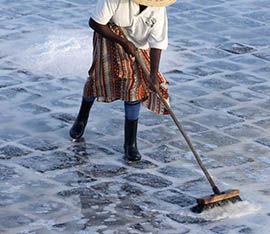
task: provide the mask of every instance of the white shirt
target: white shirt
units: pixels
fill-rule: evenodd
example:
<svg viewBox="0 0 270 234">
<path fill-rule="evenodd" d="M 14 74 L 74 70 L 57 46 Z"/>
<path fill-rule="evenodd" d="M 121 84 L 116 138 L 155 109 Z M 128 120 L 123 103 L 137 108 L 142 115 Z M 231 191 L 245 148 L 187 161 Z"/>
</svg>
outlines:
<svg viewBox="0 0 270 234">
<path fill-rule="evenodd" d="M 166 7 L 148 7 L 140 13 L 140 9 L 138 4 L 131 0 L 98 0 L 95 11 L 91 16 L 93 20 L 100 24 L 105 25 L 109 22 L 112 22 L 118 26 L 122 27 L 123 30 L 128 39 L 134 43 L 136 47 L 143 49 L 151 48 L 166 49 L 168 45 L 168 23 L 166 11 Z"/>
</svg>

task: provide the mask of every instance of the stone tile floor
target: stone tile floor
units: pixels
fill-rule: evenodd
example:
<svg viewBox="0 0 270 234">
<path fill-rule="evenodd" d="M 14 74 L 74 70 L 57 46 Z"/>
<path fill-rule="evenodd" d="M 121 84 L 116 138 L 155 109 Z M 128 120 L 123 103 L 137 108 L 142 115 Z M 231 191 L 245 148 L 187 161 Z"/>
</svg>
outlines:
<svg viewBox="0 0 270 234">
<path fill-rule="evenodd" d="M 126 164 L 123 159 L 123 106 L 120 101 L 109 104 L 96 103 L 93 108 L 84 140 L 73 143 L 68 136 L 68 131 L 78 110 L 86 72 L 91 60 L 91 34 L 86 24 L 96 1 L 77 0 L 35 1 L 28 0 L 16 1 L 0 0 L 0 204 L 0 233 L 36 234 L 51 233 L 101 233 L 105 234 L 158 233 L 178 234 L 185 233 L 244 233 L 269 234 L 270 196 L 270 90 L 269 69 L 270 57 L 270 0 L 205 0 L 179 1 L 168 9 L 170 24 L 170 48 L 163 54 L 162 69 L 170 83 L 171 105 L 191 136 L 205 163 L 221 188 L 240 188 L 244 202 L 224 208 L 219 208 L 201 215 L 192 214 L 188 209 L 195 204 L 195 197 L 211 194 L 211 190 L 203 177 L 186 145 L 169 118 L 157 116 L 143 109 L 141 114 L 139 130 L 139 146 L 144 156 L 142 161 L 136 164 Z"/>
</svg>

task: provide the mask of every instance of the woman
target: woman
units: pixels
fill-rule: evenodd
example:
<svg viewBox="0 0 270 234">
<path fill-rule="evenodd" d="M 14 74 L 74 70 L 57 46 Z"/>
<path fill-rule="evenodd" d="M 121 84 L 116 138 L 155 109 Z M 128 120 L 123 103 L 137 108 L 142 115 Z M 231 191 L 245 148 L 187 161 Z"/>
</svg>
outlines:
<svg viewBox="0 0 270 234">
<path fill-rule="evenodd" d="M 148 67 L 152 84 L 156 86 L 161 92 L 165 99 L 168 99 L 167 81 L 159 71 L 159 66 L 161 51 L 167 48 L 168 44 L 167 34 L 168 35 L 166 10 L 165 6 L 172 4 L 176 0 L 98 0 L 95 12 L 89 20 L 89 25 L 95 32 L 93 38 L 93 62 L 89 72 L 89 77 L 85 84 L 82 102 L 79 113 L 70 131 L 70 136 L 75 139 L 79 139 L 83 134 L 88 120 L 89 112 L 95 100 L 106 102 L 111 102 L 115 100 L 123 100 L 125 108 L 125 140 L 124 144 L 125 158 L 129 161 L 138 161 L 142 158 L 137 147 L 137 127 L 141 102 L 150 110 L 158 114 L 168 114 L 165 108 L 153 90 L 148 85 L 141 68 L 135 61 L 134 56 L 138 50 Z"/>
</svg>

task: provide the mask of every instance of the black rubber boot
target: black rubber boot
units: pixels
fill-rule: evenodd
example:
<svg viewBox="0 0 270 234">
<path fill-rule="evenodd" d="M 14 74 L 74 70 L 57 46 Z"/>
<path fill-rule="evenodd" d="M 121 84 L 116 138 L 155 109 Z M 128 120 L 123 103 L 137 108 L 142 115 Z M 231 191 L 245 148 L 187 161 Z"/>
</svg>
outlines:
<svg viewBox="0 0 270 234">
<path fill-rule="evenodd" d="M 93 102 L 88 102 L 83 99 L 82 100 L 82 101 L 79 113 L 69 133 L 72 139 L 77 139 L 81 138 L 84 133 L 85 128 L 87 124 L 88 119 L 90 110 L 93 104 Z"/>
<path fill-rule="evenodd" d="M 134 162 L 134 161 L 138 161 L 141 159 L 141 155 L 138 150 L 137 147 L 137 132 L 138 120 L 127 120 L 126 118 L 125 123 L 125 141 L 124 145 L 125 157 L 126 160 Z"/>
</svg>

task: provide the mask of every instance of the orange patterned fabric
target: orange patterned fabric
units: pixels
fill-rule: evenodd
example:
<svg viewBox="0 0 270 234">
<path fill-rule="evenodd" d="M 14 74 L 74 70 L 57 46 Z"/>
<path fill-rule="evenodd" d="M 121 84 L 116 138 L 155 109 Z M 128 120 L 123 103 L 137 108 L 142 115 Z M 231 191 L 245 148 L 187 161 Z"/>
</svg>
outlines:
<svg viewBox="0 0 270 234">
<path fill-rule="evenodd" d="M 140 100 L 148 109 L 158 114 L 164 115 L 168 114 L 168 112 L 161 101 L 155 93 L 148 88 L 146 79 L 141 68 L 135 61 L 135 59 L 128 55 L 120 45 L 110 41 L 95 32 L 93 39 L 93 62 L 89 72 L 89 76 L 85 84 L 84 91 L 84 97 L 97 97 L 97 101 L 110 102 L 117 100 L 130 101 L 136 101 Z M 159 72 L 158 77 L 160 85 L 160 91 L 165 99 L 168 101 L 168 83 L 164 76 Z M 147 69 L 150 70 L 150 50 L 140 50 L 141 55 L 147 66 Z M 124 36 L 116 25 L 110 25 L 111 30 L 119 36 Z"/>
</svg>

